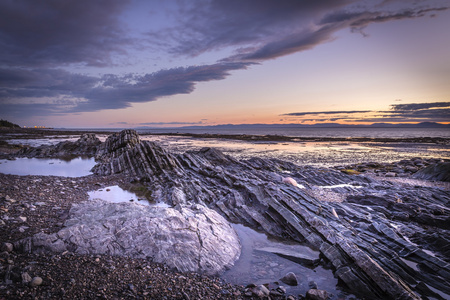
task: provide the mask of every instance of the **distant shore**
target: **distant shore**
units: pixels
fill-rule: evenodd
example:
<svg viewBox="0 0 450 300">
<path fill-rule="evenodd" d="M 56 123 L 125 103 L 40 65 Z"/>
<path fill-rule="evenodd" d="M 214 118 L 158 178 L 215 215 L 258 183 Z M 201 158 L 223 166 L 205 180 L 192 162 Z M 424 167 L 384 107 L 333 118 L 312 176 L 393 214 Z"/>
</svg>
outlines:
<svg viewBox="0 0 450 300">
<path fill-rule="evenodd" d="M 267 134 L 268 135 L 242 134 L 201 133 L 163 132 L 154 133 L 148 132 L 141 132 L 140 136 L 158 136 L 189 137 L 201 139 L 222 139 L 261 142 L 307 142 L 311 141 L 316 142 L 340 142 L 344 141 L 357 143 L 362 142 L 389 143 L 420 143 L 441 144 L 445 145 L 450 144 L 450 138 L 436 137 L 397 138 L 384 138 L 354 137 L 304 137 Z M 90 129 L 83 130 L 49 129 L 19 128 L 0 128 L 0 135 L 7 134 L 6 136 L 0 136 L 1 140 L 16 139 L 31 139 L 49 136 L 79 135 L 86 133 L 104 134 L 109 135 L 115 132 L 120 132 L 120 130 L 114 131 Z M 14 134 L 9 136 L 8 134 Z"/>
</svg>

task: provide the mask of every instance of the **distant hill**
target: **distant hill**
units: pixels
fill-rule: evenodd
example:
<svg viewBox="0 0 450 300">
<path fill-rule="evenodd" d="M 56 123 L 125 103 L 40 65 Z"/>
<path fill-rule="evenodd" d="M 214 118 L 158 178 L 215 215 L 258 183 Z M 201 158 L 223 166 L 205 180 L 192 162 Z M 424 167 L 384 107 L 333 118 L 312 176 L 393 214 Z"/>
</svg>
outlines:
<svg viewBox="0 0 450 300">
<path fill-rule="evenodd" d="M 10 122 L 6 120 L 1 119 L 0 122 L 0 127 L 15 128 L 20 128 L 20 126 L 16 124 Z"/>
</svg>

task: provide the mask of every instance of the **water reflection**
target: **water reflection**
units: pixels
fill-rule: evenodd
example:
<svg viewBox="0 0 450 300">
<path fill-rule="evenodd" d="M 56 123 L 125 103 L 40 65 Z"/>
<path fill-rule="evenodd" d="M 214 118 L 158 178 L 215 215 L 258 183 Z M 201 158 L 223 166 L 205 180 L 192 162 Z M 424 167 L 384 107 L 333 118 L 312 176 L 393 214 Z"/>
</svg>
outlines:
<svg viewBox="0 0 450 300">
<path fill-rule="evenodd" d="M 337 288 L 338 281 L 334 276 L 331 270 L 327 270 L 320 266 L 315 267 L 303 259 L 303 263 L 296 263 L 296 258 L 293 256 L 302 257 L 307 257 L 315 261 L 319 259 L 319 252 L 311 250 L 310 248 L 297 244 L 288 244 L 278 241 L 268 239 L 266 235 L 239 224 L 233 224 L 233 227 L 237 233 L 241 242 L 242 248 L 240 257 L 232 268 L 220 276 L 228 282 L 236 284 L 263 284 L 277 282 L 286 287 L 288 294 L 301 294 L 305 295 L 309 288 L 309 283 L 314 280 L 317 284 L 319 289 L 323 289 L 334 294 L 332 299 L 338 299 L 339 294 L 345 298 L 345 294 Z M 297 275 L 299 286 L 289 286 L 280 282 L 280 279 L 289 272 L 293 272 Z M 287 254 L 291 253 L 294 255 L 278 255 L 274 252 Z"/>
<path fill-rule="evenodd" d="M 0 173 L 16 175 L 31 175 L 54 176 L 76 177 L 80 177 L 92 174 L 90 171 L 95 164 L 95 160 L 92 158 L 83 158 L 80 157 L 68 160 L 60 159 L 51 159 L 29 158 L 18 158 L 14 160 L 0 160 Z"/>
<path fill-rule="evenodd" d="M 151 203 L 146 199 L 138 197 L 136 194 L 125 190 L 116 185 L 89 192 L 88 193 L 90 200 L 97 199 L 101 199 L 106 201 L 115 203 L 128 202 L 136 202 L 141 204 L 146 205 L 161 207 L 171 207 L 167 204 L 162 202 L 158 203 Z"/>
</svg>

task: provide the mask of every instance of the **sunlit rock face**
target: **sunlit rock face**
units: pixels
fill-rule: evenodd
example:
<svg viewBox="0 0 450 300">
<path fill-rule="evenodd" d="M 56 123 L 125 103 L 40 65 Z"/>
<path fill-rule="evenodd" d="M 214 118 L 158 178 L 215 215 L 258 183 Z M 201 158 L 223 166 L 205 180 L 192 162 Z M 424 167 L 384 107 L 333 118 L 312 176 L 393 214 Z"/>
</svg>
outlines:
<svg viewBox="0 0 450 300">
<path fill-rule="evenodd" d="M 73 206 L 70 212 L 70 217 L 66 222 L 64 228 L 55 234 L 47 234 L 41 233 L 20 242 L 23 250 L 39 253 L 72 251 L 79 254 L 103 254 L 125 256 L 140 258 L 150 258 L 182 272 L 192 271 L 212 275 L 220 273 L 226 269 L 231 267 L 240 254 L 240 242 L 234 230 L 226 220 L 216 212 L 201 205 L 193 205 L 189 207 L 179 205 L 174 208 L 152 207 L 129 203 L 110 203 L 100 200 L 95 200 Z"/>
</svg>

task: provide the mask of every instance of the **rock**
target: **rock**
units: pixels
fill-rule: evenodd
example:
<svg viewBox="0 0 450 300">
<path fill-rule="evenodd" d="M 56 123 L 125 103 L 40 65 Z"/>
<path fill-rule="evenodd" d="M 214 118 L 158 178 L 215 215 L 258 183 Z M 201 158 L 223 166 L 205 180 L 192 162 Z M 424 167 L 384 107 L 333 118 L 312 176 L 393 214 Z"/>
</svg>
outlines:
<svg viewBox="0 0 450 300">
<path fill-rule="evenodd" d="M 147 189 L 149 197 L 156 203 L 161 202 L 176 206 L 175 210 L 186 220 L 186 212 L 196 205 L 214 210 L 228 221 L 246 225 L 272 236 L 306 245 L 320 251 L 321 261 L 333 270 L 334 275 L 347 286 L 352 294 L 364 299 L 368 294 L 375 299 L 414 299 L 435 297 L 431 290 L 422 287 L 429 286 L 450 295 L 450 268 L 447 262 L 450 252 L 447 246 L 450 239 L 450 210 L 448 206 L 450 191 L 431 184 L 427 186 L 411 185 L 406 182 L 393 183 L 382 176 L 376 178 L 359 172 L 375 172 L 382 175 L 396 170 L 402 174 L 406 173 L 406 165 L 419 169 L 428 164 L 439 164 L 439 161 L 416 159 L 401 163 L 368 163 L 363 166 L 347 166 L 337 169 L 302 166 L 275 159 L 252 158 L 248 160 L 238 160 L 226 155 L 215 149 L 209 148 L 178 154 L 171 153 L 156 143 L 141 141 L 136 132 L 128 130 L 111 136 L 97 151 L 95 173 L 101 175 L 121 173 L 137 179 Z M 54 235 L 37 235 L 20 246 L 25 249 L 38 248 L 59 249 L 92 253 L 94 247 L 84 246 L 89 235 L 107 237 L 103 240 L 106 250 L 94 240 L 96 248 L 109 253 L 130 251 L 137 245 L 138 252 L 144 243 L 139 228 L 148 228 L 144 225 L 121 229 L 127 222 L 117 221 L 119 213 L 113 213 L 111 223 L 105 223 L 107 218 L 95 221 L 92 230 L 89 226 L 81 227 L 86 221 L 66 223 L 66 227 Z M 184 247 L 186 251 L 198 252 L 199 237 L 195 228 L 185 245 L 171 246 L 172 251 Z M 301 189 L 291 184 L 283 184 L 282 179 L 287 172 L 292 179 L 303 182 L 307 188 Z M 82 230 L 83 234 L 73 233 L 75 244 L 65 242 L 71 231 Z M 333 195 L 328 190 L 339 196 L 340 202 L 326 202 Z M 163 246 L 151 252 L 153 256 L 166 251 Z M 177 221 L 164 227 L 174 226 L 179 223 L 183 229 L 186 223 Z M 134 237 L 126 239 L 121 234 L 125 233 Z M 354 170 L 346 175 L 343 170 Z M 103 223 L 107 228 L 97 229 Z M 185 258 L 194 256 L 185 252 Z M 112 243 L 117 239 L 121 244 Z M 117 230 L 110 233 L 109 228 Z M 194 213 L 194 219 L 200 216 Z M 163 238 L 167 235 L 163 229 Z"/>
<path fill-rule="evenodd" d="M 441 163 L 433 164 L 417 172 L 412 176 L 417 179 L 434 180 L 448 182 L 450 182 L 450 162 L 443 162 Z"/>
<path fill-rule="evenodd" d="M 96 154 L 96 159 L 99 163 L 91 170 L 94 174 L 101 175 L 109 175 L 119 173 L 124 173 L 133 176 L 146 176 L 159 175 L 171 170 L 181 169 L 180 163 L 175 156 L 169 153 L 156 143 L 147 141 L 140 141 L 137 133 L 133 130 L 125 130 L 117 134 L 110 136 L 101 146 Z"/>
<path fill-rule="evenodd" d="M 93 133 L 86 133 L 82 134 L 78 140 L 74 142 L 68 141 L 61 142 L 56 145 L 44 145 L 37 147 L 25 147 L 20 150 L 14 155 L 18 157 L 28 157 L 49 158 L 54 157 L 56 158 L 61 157 L 82 156 L 86 156 L 90 157 L 94 156 L 97 151 L 97 147 L 100 146 L 101 142 Z"/>
<path fill-rule="evenodd" d="M 294 179 L 290 177 L 287 177 L 283 178 L 283 183 L 290 184 L 294 186 L 297 186 L 298 184 L 295 179 Z"/>
<path fill-rule="evenodd" d="M 395 177 L 398 175 L 394 172 L 388 172 L 384 175 L 387 177 Z"/>
<path fill-rule="evenodd" d="M 21 274 L 22 279 L 22 283 L 27 284 L 31 282 L 32 280 L 31 276 L 26 272 L 25 272 Z"/>
<path fill-rule="evenodd" d="M 297 276 L 292 272 L 290 272 L 288 273 L 279 280 L 291 286 L 297 286 L 298 284 Z"/>
<path fill-rule="evenodd" d="M 18 219 L 19 222 L 26 222 L 27 220 L 27 218 L 23 216 L 19 216 Z"/>
<path fill-rule="evenodd" d="M 306 299 L 309 300 L 327 300 L 329 297 L 329 293 L 323 290 L 314 289 L 310 289 L 306 294 Z"/>
<path fill-rule="evenodd" d="M 316 282 L 314 281 L 310 281 L 308 284 L 309 288 L 312 289 L 318 289 L 318 286 Z"/>
<path fill-rule="evenodd" d="M 1 251 L 12 252 L 14 248 L 12 243 L 4 242 L 6 243 L 3 243 L 1 247 Z"/>
<path fill-rule="evenodd" d="M 263 285 L 258 285 L 251 290 L 254 295 L 260 298 L 268 297 L 270 295 L 270 291 Z"/>
<path fill-rule="evenodd" d="M 41 285 L 43 283 L 43 279 L 40 277 L 36 277 L 32 278 L 32 279 L 29 284 L 31 287 L 35 287 Z"/>
<path fill-rule="evenodd" d="M 174 208 L 154 207 L 125 203 L 110 203 L 100 200 L 95 200 L 72 206 L 70 217 L 59 232 L 52 234 L 39 233 L 18 243 L 19 247 L 24 251 L 31 251 L 35 253 L 61 253 L 68 250 L 81 254 L 102 254 L 126 256 L 141 258 L 152 257 L 155 262 L 165 263 L 170 267 L 182 272 L 187 272 L 191 271 L 213 275 L 231 267 L 240 254 L 240 245 L 239 240 L 234 230 L 226 220 L 216 212 L 201 205 L 197 204 L 188 207 L 180 205 Z"/>
</svg>

